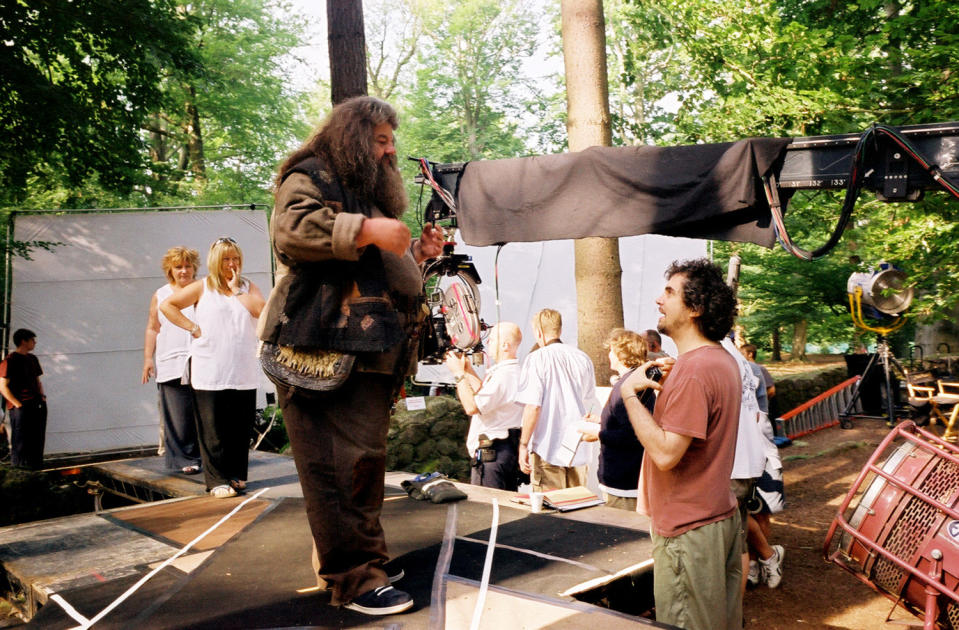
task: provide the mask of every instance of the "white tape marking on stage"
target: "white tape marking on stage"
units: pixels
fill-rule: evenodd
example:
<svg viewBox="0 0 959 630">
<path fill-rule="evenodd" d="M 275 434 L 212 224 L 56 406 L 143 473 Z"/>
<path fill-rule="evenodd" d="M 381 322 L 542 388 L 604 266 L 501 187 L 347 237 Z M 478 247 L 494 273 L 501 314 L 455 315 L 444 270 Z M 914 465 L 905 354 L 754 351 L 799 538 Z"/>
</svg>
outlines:
<svg viewBox="0 0 959 630">
<path fill-rule="evenodd" d="M 71 617 L 76 621 L 82 624 L 86 624 L 90 621 L 77 611 L 61 596 L 56 593 L 50 596 L 50 599 L 54 601 Z"/>
<path fill-rule="evenodd" d="M 653 559 L 647 560 L 620 570 L 615 573 L 590 580 L 574 586 L 558 594 L 561 596 L 572 596 L 608 584 L 618 578 L 641 571 L 653 566 Z"/>
<path fill-rule="evenodd" d="M 178 552 L 147 574 L 93 618 L 70 630 L 85 630 L 94 625 L 120 604 L 133 594 L 144 584 L 156 574 L 188 551 L 195 545 L 234 515 L 248 503 L 272 488 L 264 488 L 237 505 L 234 509 L 189 543 Z"/>
<path fill-rule="evenodd" d="M 441 547 L 435 571 L 432 585 L 429 630 L 444 630 L 446 625 L 445 618 L 445 601 L 446 595 L 445 578 L 448 573 L 452 557 L 458 518 L 458 504 L 454 502 L 449 504 L 447 511 L 447 518 Z"/>
<path fill-rule="evenodd" d="M 592 571 L 608 573 L 597 567 L 588 564 L 565 558 L 543 553 L 528 549 L 507 545 L 497 544 L 496 547 L 527 554 L 549 560 L 563 562 L 578 566 L 587 570 Z M 483 540 L 461 536 L 456 538 L 468 542 L 486 545 L 488 542 Z"/>
<path fill-rule="evenodd" d="M 495 549 L 498 530 L 499 512 L 499 506 L 497 498 L 492 498 L 493 513 L 491 527 L 480 587 L 471 623 L 470 630 L 478 630 L 485 604 L 488 588 L 492 562 Z"/>
</svg>

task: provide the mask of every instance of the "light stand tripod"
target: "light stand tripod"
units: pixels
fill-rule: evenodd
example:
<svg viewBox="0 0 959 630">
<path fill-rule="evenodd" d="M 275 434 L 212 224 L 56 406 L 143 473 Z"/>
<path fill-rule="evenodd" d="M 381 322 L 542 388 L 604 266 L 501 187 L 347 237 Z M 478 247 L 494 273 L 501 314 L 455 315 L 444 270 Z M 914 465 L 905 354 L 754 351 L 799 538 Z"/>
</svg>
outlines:
<svg viewBox="0 0 959 630">
<path fill-rule="evenodd" d="M 895 396 L 892 388 L 891 365 L 896 367 L 900 376 L 905 378 L 905 372 L 902 366 L 892 353 L 888 345 L 887 335 L 901 328 L 905 323 L 905 316 L 897 316 L 896 321 L 888 326 L 869 326 L 864 320 L 862 314 L 862 288 L 856 287 L 854 291 L 849 293 L 850 313 L 854 325 L 860 328 L 877 333 L 877 347 L 876 352 L 870 359 L 859 381 L 855 384 L 853 395 L 839 415 L 840 428 L 849 429 L 853 428 L 851 412 L 861 397 L 862 384 L 870 377 L 870 372 L 877 359 L 881 362 L 883 371 L 886 395 L 886 422 L 890 427 L 896 425 L 895 402 Z M 854 414 L 863 417 L 871 417 L 860 414 Z"/>
<path fill-rule="evenodd" d="M 853 428 L 851 417 L 855 415 L 862 417 L 874 417 L 851 413 L 857 401 L 861 400 L 861 386 L 869 378 L 874 364 L 879 360 L 882 366 L 886 395 L 886 403 L 887 423 L 890 427 L 895 425 L 895 398 L 892 387 L 891 365 L 896 367 L 899 375 L 904 377 L 905 373 L 903 368 L 892 352 L 884 334 L 878 334 L 876 353 L 871 357 L 859 381 L 855 384 L 853 396 L 839 415 L 840 428 L 849 429 Z"/>
</svg>

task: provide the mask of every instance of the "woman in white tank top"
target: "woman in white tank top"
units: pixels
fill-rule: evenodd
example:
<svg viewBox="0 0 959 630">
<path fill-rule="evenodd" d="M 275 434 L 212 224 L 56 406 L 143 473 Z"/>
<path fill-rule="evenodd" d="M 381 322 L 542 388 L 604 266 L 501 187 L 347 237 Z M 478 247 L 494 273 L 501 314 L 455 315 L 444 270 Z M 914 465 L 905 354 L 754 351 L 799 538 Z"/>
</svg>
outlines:
<svg viewBox="0 0 959 630">
<path fill-rule="evenodd" d="M 243 252 L 232 238 L 219 238 L 211 247 L 207 259 L 209 276 L 176 291 L 160 305 L 161 312 L 175 325 L 190 332 L 192 340 L 190 351 L 190 381 L 197 403 L 199 440 L 207 489 L 218 499 L 234 496 L 246 487 L 249 441 L 255 417 L 256 392 L 260 371 L 256 356 L 257 340 L 255 332 L 256 322 L 265 302 L 258 286 L 241 276 Z M 193 320 L 184 312 L 193 303 L 196 307 Z"/>
<path fill-rule="evenodd" d="M 161 443 L 167 469 L 188 474 L 199 473 L 201 460 L 197 436 L 196 408 L 193 392 L 189 385 L 182 385 L 181 380 L 188 357 L 191 340 L 189 332 L 171 324 L 157 307 L 177 289 L 185 287 L 194 281 L 199 265 L 199 253 L 195 250 L 177 246 L 169 249 L 163 257 L 162 266 L 168 282 L 156 291 L 151 300 L 145 335 L 142 383 L 147 383 L 151 377 L 155 377 L 158 389 L 161 418 Z M 183 311 L 186 316 L 193 318 L 194 307 L 190 305 Z"/>
</svg>

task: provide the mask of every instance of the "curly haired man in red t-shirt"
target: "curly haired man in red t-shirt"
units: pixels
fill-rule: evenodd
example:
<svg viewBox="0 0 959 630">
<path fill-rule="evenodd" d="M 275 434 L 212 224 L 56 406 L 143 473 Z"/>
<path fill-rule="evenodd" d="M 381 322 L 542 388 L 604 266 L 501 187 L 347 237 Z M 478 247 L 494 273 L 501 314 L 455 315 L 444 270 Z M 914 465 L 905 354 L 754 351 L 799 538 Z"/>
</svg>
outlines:
<svg viewBox="0 0 959 630">
<path fill-rule="evenodd" d="M 661 315 L 657 330 L 673 339 L 680 353 L 676 360 L 659 359 L 665 377 L 657 384 L 645 376 L 645 365 L 620 385 L 630 422 L 645 450 L 639 503 L 649 512 L 654 548 L 654 592 L 657 620 L 692 630 L 738 630 L 742 627 L 741 564 L 741 519 L 729 482 L 733 466 L 739 418 L 741 387 L 738 364 L 718 342 L 730 331 L 736 312 L 734 295 L 724 282 L 721 270 L 705 259 L 674 263 L 666 270 L 667 284 L 657 303 Z M 636 395 L 649 387 L 661 390 L 652 416 L 640 402 Z"/>
</svg>

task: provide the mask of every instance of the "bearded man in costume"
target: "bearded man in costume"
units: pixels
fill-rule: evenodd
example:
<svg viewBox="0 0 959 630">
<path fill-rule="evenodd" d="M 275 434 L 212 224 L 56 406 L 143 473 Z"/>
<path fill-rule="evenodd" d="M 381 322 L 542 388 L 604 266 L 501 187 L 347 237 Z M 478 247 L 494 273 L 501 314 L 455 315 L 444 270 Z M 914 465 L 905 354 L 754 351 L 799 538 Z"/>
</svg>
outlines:
<svg viewBox="0 0 959 630">
<path fill-rule="evenodd" d="M 414 604 L 410 595 L 392 587 L 384 566 L 388 559 L 380 516 L 383 502 L 387 430 L 393 398 L 415 362 L 416 332 L 423 316 L 421 263 L 442 253 L 443 231 L 426 224 L 420 239 L 411 239 L 410 231 L 400 219 L 407 206 L 407 196 L 397 166 L 393 131 L 399 126 L 395 110 L 380 98 L 354 97 L 336 106 L 315 134 L 280 166 L 276 181 L 275 204 L 270 226 L 273 249 L 278 262 L 277 281 L 260 321 L 260 339 L 289 367 L 320 365 L 318 376 L 346 379 L 322 392 L 277 381 L 277 392 L 299 476 L 315 546 L 314 563 L 320 584 L 331 590 L 331 603 L 370 615 L 388 615 L 409 610 Z"/>
</svg>

